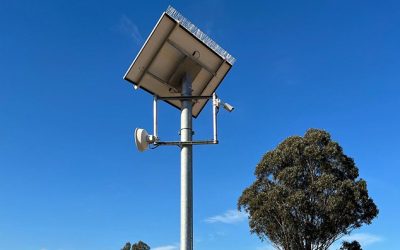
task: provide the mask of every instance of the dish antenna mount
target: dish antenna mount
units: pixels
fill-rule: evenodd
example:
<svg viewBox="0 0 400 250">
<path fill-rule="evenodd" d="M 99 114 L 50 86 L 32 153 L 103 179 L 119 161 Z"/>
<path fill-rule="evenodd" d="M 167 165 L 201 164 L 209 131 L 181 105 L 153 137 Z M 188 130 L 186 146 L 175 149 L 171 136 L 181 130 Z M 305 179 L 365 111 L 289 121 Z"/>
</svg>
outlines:
<svg viewBox="0 0 400 250">
<path fill-rule="evenodd" d="M 153 133 L 151 136 L 144 128 L 136 128 L 134 134 L 135 145 L 140 152 L 147 150 L 152 143 L 155 147 L 163 145 L 175 145 L 179 146 L 188 145 L 197 145 L 214 144 L 218 144 L 217 131 L 217 115 L 221 106 L 229 112 L 233 112 L 234 108 L 233 106 L 229 104 L 224 102 L 220 100 L 214 92 L 212 96 L 198 96 L 176 97 L 160 97 L 154 96 L 153 107 Z M 210 140 L 182 141 L 160 141 L 158 134 L 158 115 L 157 108 L 158 100 L 174 100 L 172 99 L 185 100 L 197 100 L 212 99 L 213 111 L 213 138 Z"/>
</svg>

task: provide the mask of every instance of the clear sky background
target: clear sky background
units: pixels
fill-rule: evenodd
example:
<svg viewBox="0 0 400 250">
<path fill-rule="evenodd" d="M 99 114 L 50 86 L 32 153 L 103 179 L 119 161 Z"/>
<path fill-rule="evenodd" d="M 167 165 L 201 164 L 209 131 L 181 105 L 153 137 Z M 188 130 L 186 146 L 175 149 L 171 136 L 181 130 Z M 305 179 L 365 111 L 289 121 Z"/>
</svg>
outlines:
<svg viewBox="0 0 400 250">
<path fill-rule="evenodd" d="M 350 1 L 346 0 L 300 1 L 107 1 L 82 0 L 38 1 L 0 0 L 0 250 L 118 250 L 128 241 L 143 240 L 157 250 L 174 250 L 179 245 L 179 201 L 180 169 L 179 147 L 162 147 L 139 154 L 134 145 L 133 134 L 135 127 L 152 128 L 152 97 L 144 91 L 135 91 L 122 77 L 163 11 L 171 4 L 238 59 L 218 91 L 219 96 L 236 107 L 234 113 L 220 112 L 220 145 L 194 147 L 194 210 L 195 250 L 270 250 L 269 244 L 250 234 L 246 217 L 236 212 L 237 200 L 243 190 L 254 181 L 253 170 L 263 154 L 290 135 L 303 135 L 308 128 L 324 128 L 343 146 L 345 153 L 354 158 L 362 178 L 366 179 L 370 194 L 380 209 L 380 214 L 372 224 L 354 232 L 351 237 L 360 240 L 365 250 L 399 249 L 400 195 L 399 181 L 400 127 L 400 1 Z M 160 137 L 165 140 L 178 138 L 179 111 L 162 102 L 160 106 Z M 211 108 L 210 104 L 194 122 L 197 140 L 211 137 Z"/>
</svg>

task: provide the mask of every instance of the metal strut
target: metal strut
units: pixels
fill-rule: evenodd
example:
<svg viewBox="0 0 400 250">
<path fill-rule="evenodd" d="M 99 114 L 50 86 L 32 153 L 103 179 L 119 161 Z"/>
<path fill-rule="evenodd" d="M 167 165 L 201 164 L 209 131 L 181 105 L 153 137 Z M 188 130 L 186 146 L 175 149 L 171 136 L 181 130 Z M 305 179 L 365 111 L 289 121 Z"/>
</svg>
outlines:
<svg viewBox="0 0 400 250">
<path fill-rule="evenodd" d="M 172 96 L 166 97 L 154 96 L 153 103 L 153 135 L 155 136 L 155 140 L 153 144 L 156 146 L 175 145 L 180 147 L 184 145 L 201 145 L 218 144 L 217 129 L 217 116 L 219 108 L 219 100 L 217 97 L 216 93 L 212 93 L 214 94 L 210 96 L 190 96 L 192 95 L 184 96 Z M 158 110 L 157 106 L 158 100 L 180 100 L 182 103 L 186 101 L 190 103 L 191 100 L 197 100 L 199 99 L 212 99 L 213 111 L 212 110 L 213 120 L 213 136 L 211 140 L 203 140 L 191 141 L 193 140 L 185 141 L 160 141 L 158 135 Z M 182 130 L 187 128 L 181 128 Z"/>
</svg>

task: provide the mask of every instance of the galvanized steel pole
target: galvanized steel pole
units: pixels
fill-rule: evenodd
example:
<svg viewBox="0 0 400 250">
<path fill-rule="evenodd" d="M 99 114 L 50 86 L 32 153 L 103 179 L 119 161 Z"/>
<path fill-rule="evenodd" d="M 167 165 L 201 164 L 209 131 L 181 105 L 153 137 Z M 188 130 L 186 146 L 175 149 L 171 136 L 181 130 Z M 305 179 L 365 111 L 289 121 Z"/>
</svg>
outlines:
<svg viewBox="0 0 400 250">
<path fill-rule="evenodd" d="M 193 186 L 192 157 L 192 145 L 181 145 L 181 229 L 180 250 L 193 250 Z M 181 101 L 181 128 L 180 132 L 181 142 L 187 142 L 192 141 L 192 99 L 186 99 Z M 187 74 L 182 81 L 182 96 L 192 96 L 192 83 L 190 78 Z"/>
<path fill-rule="evenodd" d="M 157 141 L 158 135 L 158 119 L 157 121 L 158 117 L 157 104 L 158 98 L 155 94 L 154 96 L 153 103 L 153 134 Z"/>
</svg>

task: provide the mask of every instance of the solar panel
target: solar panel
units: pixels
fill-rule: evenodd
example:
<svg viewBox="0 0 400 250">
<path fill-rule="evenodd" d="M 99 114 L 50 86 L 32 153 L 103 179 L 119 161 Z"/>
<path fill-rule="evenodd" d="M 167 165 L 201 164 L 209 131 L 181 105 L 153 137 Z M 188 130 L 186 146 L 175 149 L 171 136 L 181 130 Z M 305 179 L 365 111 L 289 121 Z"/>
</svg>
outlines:
<svg viewBox="0 0 400 250">
<path fill-rule="evenodd" d="M 235 62 L 235 58 L 226 51 L 172 7 L 170 5 L 167 10 L 163 13 L 143 46 L 126 73 L 124 79 L 135 85 L 135 88 L 141 88 L 156 96 L 163 97 L 176 97 L 181 96 L 181 83 L 184 75 L 188 75 L 192 81 L 192 96 L 211 96 L 215 91 Z M 206 104 L 209 99 L 199 99 L 194 102 L 192 110 L 192 116 L 197 117 Z M 164 100 L 178 109 L 182 108 L 180 100 Z"/>
</svg>

